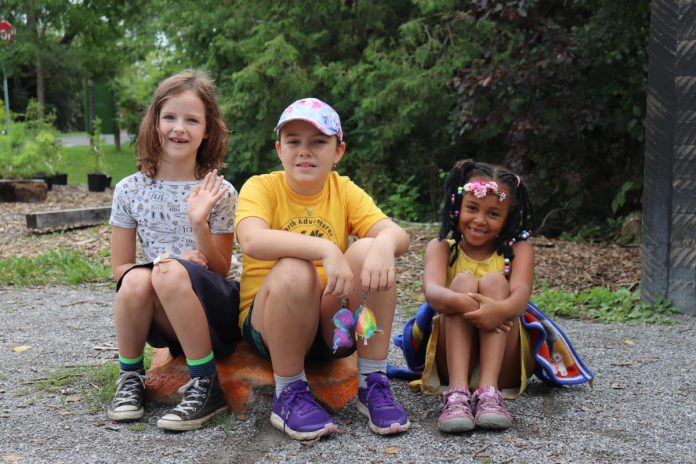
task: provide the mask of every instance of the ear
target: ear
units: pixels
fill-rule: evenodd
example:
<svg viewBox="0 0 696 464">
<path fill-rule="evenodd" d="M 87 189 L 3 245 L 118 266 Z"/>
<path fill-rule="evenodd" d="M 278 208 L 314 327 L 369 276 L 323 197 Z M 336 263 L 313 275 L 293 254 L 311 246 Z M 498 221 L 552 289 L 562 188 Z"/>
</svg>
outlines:
<svg viewBox="0 0 696 464">
<path fill-rule="evenodd" d="M 281 147 L 279 140 L 278 139 L 275 143 L 275 146 L 277 154 L 282 164 Z"/>
<path fill-rule="evenodd" d="M 334 165 L 338 164 L 342 158 L 345 153 L 346 147 L 346 143 L 342 141 L 337 145 L 336 154 L 334 158 Z"/>
</svg>

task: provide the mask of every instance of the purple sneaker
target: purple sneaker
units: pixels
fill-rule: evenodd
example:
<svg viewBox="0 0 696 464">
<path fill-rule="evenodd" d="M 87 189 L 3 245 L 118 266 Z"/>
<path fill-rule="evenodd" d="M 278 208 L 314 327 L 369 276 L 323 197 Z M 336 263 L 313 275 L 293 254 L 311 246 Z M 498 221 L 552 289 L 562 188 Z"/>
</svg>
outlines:
<svg viewBox="0 0 696 464">
<path fill-rule="evenodd" d="M 441 432 L 460 432 L 469 431 L 474 428 L 474 418 L 471 411 L 470 402 L 470 394 L 468 388 L 464 387 L 450 388 L 443 393 L 444 406 L 441 414 L 438 419 L 438 427 Z"/>
<path fill-rule="evenodd" d="M 511 427 L 512 417 L 506 409 L 504 405 L 504 401 L 501 393 L 496 387 L 490 386 L 482 387 L 475 391 L 472 397 L 472 408 L 475 412 L 475 426 L 488 429 L 505 429 Z"/>
<path fill-rule="evenodd" d="M 306 382 L 302 380 L 296 380 L 284 388 L 278 398 L 274 397 L 271 418 L 272 425 L 294 439 L 301 440 L 311 440 L 325 436 L 337 431 L 337 427 L 328 414 L 314 399 Z"/>
<path fill-rule="evenodd" d="M 369 426 L 372 431 L 380 435 L 386 435 L 398 433 L 405 431 L 411 426 L 404 408 L 394 399 L 387 376 L 382 373 L 376 372 L 368 375 L 366 379 L 367 388 L 359 388 L 358 395 L 359 401 L 357 405 L 359 412 L 369 418 Z"/>
</svg>

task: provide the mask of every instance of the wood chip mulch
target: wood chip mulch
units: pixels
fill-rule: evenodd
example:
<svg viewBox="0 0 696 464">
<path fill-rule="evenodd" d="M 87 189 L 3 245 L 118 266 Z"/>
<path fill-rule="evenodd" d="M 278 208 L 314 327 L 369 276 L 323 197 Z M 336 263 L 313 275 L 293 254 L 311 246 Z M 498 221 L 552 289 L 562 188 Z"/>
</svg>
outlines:
<svg viewBox="0 0 696 464">
<path fill-rule="evenodd" d="M 640 283 L 640 247 L 584 242 L 570 242 L 542 237 L 531 237 L 531 242 L 534 246 L 536 261 L 536 288 L 540 288 L 543 283 L 550 288 L 573 292 L 579 292 L 595 287 L 614 289 L 622 287 L 634 288 Z M 92 227 L 60 231 L 31 232 L 26 227 L 25 213 L 111 205 L 112 190 L 101 193 L 88 192 L 85 186 L 55 186 L 44 203 L 0 203 L 0 259 L 21 256 L 33 256 L 59 248 L 79 250 L 88 255 L 108 262 L 108 255 L 110 233 L 108 224 Z M 437 234 L 433 227 L 409 227 L 405 230 L 411 235 L 411 245 L 408 253 L 397 261 L 399 277 L 399 296 L 416 305 L 422 292 L 422 266 L 425 246 Z M 239 248 L 235 247 L 234 253 L 239 260 Z"/>
</svg>

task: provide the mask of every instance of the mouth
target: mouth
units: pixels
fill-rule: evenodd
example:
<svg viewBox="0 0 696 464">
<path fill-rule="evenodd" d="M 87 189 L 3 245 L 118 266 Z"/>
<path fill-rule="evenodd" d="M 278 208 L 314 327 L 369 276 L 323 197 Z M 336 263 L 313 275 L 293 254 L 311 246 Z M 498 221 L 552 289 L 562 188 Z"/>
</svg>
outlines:
<svg viewBox="0 0 696 464">
<path fill-rule="evenodd" d="M 169 140 L 174 143 L 180 144 L 187 143 L 188 141 L 187 139 L 176 137 L 170 137 Z"/>
<path fill-rule="evenodd" d="M 311 163 L 299 163 L 295 165 L 300 168 L 313 168 L 317 166 Z"/>
<path fill-rule="evenodd" d="M 486 233 L 486 231 L 482 229 L 469 227 L 468 229 L 473 236 L 477 236 L 480 237 L 485 235 Z"/>
</svg>

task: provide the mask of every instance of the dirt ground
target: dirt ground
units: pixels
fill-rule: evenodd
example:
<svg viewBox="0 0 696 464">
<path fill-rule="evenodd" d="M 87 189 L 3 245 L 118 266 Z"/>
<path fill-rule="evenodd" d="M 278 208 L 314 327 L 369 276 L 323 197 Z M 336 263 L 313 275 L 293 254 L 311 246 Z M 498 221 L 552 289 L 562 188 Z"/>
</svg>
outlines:
<svg viewBox="0 0 696 464">
<path fill-rule="evenodd" d="M 27 229 L 25 217 L 26 213 L 111 205 L 111 190 L 101 193 L 88 192 L 85 186 L 55 186 L 43 203 L 0 203 L 0 259 L 16 256 L 33 256 L 62 247 L 66 249 L 78 249 L 91 256 L 108 261 L 108 257 L 104 257 L 109 247 L 109 226 L 105 225 L 71 230 L 33 232 Z M 599 286 L 614 289 L 621 287 L 635 288 L 640 283 L 640 247 L 611 245 L 585 242 L 569 242 L 541 237 L 532 237 L 531 242 L 534 246 L 536 258 L 536 272 L 537 288 L 543 281 L 552 289 L 559 289 L 576 292 Z M 398 260 L 399 284 L 409 298 L 419 293 L 422 273 L 423 252 L 426 245 L 436 234 L 436 227 L 406 227 L 411 237 L 411 246 L 407 254 Z M 236 246 L 234 252 L 238 262 L 241 258 L 239 250 Z"/>
</svg>

